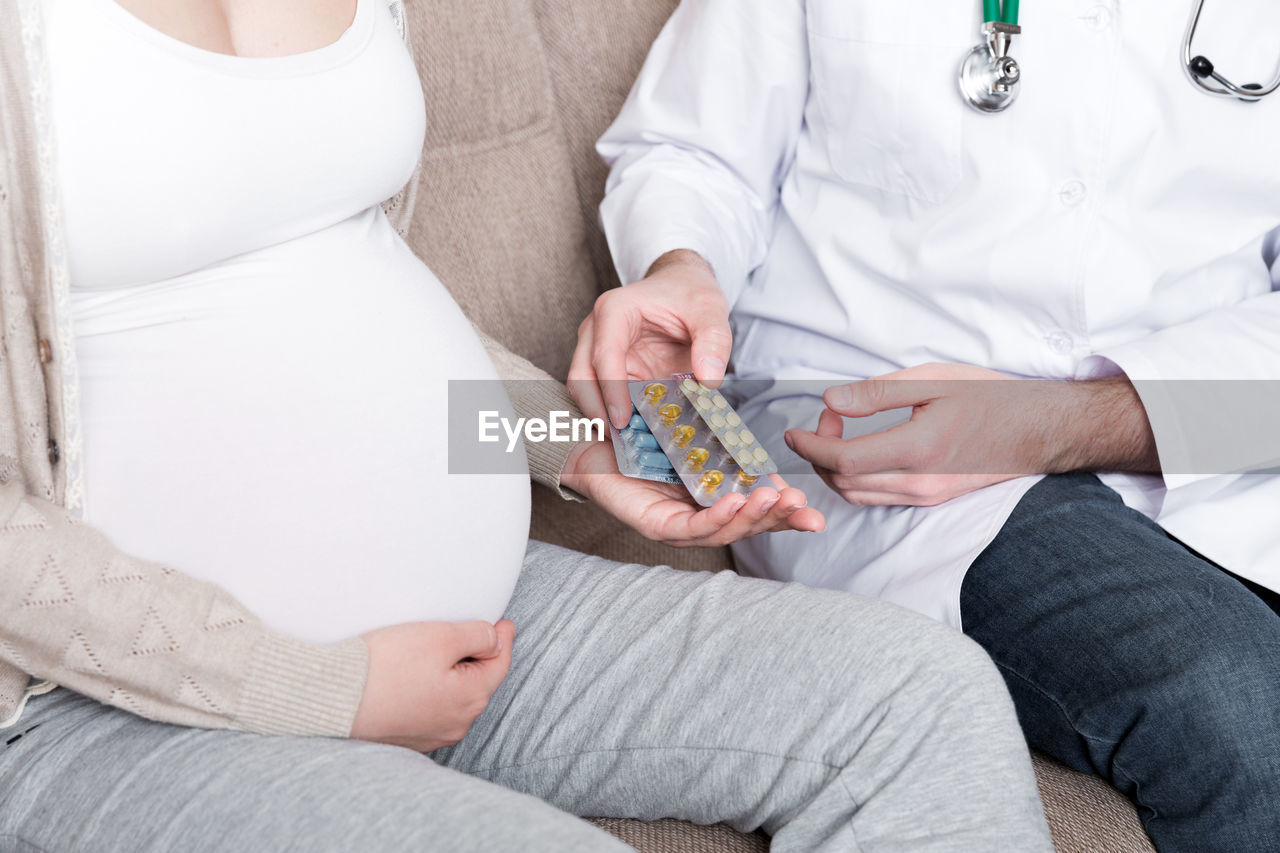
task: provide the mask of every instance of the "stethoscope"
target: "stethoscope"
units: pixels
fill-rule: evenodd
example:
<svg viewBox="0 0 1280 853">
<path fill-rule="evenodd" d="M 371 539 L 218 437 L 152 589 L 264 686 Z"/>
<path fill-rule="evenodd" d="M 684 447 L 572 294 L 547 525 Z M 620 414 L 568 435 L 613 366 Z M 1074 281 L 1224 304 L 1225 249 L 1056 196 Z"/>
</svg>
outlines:
<svg viewBox="0 0 1280 853">
<path fill-rule="evenodd" d="M 966 54 L 959 72 L 960 89 L 965 102 L 981 112 L 996 113 L 1005 110 L 1017 98 L 1021 76 L 1018 64 L 1008 53 L 1014 36 L 1022 32 L 1018 22 L 1019 0 L 983 0 L 984 12 L 983 41 Z M 1182 45 L 1184 72 L 1198 89 L 1213 96 L 1255 102 L 1280 88 L 1280 71 L 1269 86 L 1254 84 L 1237 85 L 1220 74 L 1205 56 L 1191 54 L 1192 43 L 1195 37 L 1205 0 L 1197 0 Z"/>
</svg>

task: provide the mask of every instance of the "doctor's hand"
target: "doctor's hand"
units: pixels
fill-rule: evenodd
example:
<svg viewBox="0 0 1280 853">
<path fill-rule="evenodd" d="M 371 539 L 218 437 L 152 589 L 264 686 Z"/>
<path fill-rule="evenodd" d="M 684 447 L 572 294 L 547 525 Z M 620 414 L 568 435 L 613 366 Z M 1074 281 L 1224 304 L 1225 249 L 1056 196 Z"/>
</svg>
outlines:
<svg viewBox="0 0 1280 853">
<path fill-rule="evenodd" d="M 722 381 L 732 345 L 728 304 L 709 265 L 693 251 L 677 250 L 663 255 L 654 263 L 643 280 L 605 292 L 597 299 L 592 313 L 580 324 L 577 344 L 568 375 L 568 388 L 584 412 L 593 417 L 607 417 L 620 429 L 628 422 L 632 406 L 624 380 L 661 378 L 692 370 L 699 381 L 714 388 Z"/>
<path fill-rule="evenodd" d="M 773 475 L 774 488 L 757 488 L 748 498 L 738 494 L 726 495 L 708 509 L 697 505 L 682 486 L 625 477 L 619 473 L 611 444 L 607 441 L 578 444 L 571 453 L 561 477 L 561 483 L 599 504 L 607 511 L 648 538 L 674 546 L 721 546 L 767 531 L 795 530 L 817 532 L 825 529 L 825 519 L 820 511 L 806 505 L 806 497 L 801 490 L 789 487 L 781 477 Z"/>
<path fill-rule="evenodd" d="M 811 463 L 825 482 L 851 504 L 933 506 L 982 488 L 1021 476 L 1077 470 L 1159 471 L 1150 424 L 1132 383 L 1122 377 L 1083 381 L 1017 380 L 984 368 L 952 364 L 930 364 L 828 389 L 816 431 L 792 429 L 785 436 L 789 447 Z M 860 417 L 911 406 L 911 420 L 887 430 L 844 440 L 843 417 Z"/>
<path fill-rule="evenodd" d="M 510 670 L 515 634 L 514 624 L 507 619 L 494 624 L 483 621 L 409 623 L 377 629 L 361 636 L 369 650 L 369 667 L 365 687 L 350 734 L 352 738 L 402 746 L 424 753 L 460 742 Z"/>
</svg>

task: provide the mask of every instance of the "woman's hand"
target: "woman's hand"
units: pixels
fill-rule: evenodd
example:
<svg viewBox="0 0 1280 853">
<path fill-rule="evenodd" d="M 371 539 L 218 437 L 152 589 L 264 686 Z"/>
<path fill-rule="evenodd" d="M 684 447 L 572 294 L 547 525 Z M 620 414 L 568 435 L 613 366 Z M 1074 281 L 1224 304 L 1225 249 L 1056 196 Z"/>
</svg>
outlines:
<svg viewBox="0 0 1280 853">
<path fill-rule="evenodd" d="M 403 746 L 424 753 L 460 742 L 509 671 L 515 632 L 514 623 L 504 619 L 495 625 L 484 621 L 408 623 L 374 630 L 362 636 L 370 652 L 369 670 L 363 695 L 351 732 L 352 738 Z"/>
<path fill-rule="evenodd" d="M 725 495 L 710 508 L 702 508 L 692 501 L 684 487 L 626 477 L 619 473 L 611 443 L 607 442 L 581 443 L 571 452 L 560 482 L 599 504 L 610 513 L 648 538 L 676 546 L 722 546 L 765 531 L 797 530 L 816 532 L 825 529 L 825 519 L 817 509 L 807 506 L 804 492 L 787 486 L 781 476 L 771 476 L 776 488 L 758 488 L 748 498 L 738 494 Z"/>
</svg>

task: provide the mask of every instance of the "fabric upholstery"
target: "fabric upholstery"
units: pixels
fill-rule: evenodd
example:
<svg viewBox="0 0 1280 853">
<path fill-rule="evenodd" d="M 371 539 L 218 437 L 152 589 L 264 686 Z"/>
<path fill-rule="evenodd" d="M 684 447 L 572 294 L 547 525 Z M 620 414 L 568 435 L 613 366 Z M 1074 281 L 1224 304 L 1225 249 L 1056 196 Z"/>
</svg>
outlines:
<svg viewBox="0 0 1280 853">
<path fill-rule="evenodd" d="M 596 215 L 607 172 L 592 147 L 620 107 L 652 41 L 678 0 L 409 0 L 407 10 L 429 118 L 423 168 L 407 194 L 411 210 L 402 228 L 410 244 L 450 289 L 473 322 L 507 346 L 560 379 L 566 375 L 579 324 L 600 292 L 618 284 Z M 1037 755 L 1036 767 L 1048 818 L 1058 850 L 1127 853 L 1152 850 L 1131 805 L 1106 784 Z M 566 502 L 547 489 L 534 490 L 533 537 L 613 559 L 702 570 L 731 569 L 728 549 L 672 549 L 643 539 L 590 504 Z M 763 835 L 742 835 L 723 826 L 701 827 L 678 821 L 643 822 L 603 817 L 595 821 L 641 851 L 688 853 L 695 851 L 760 851 L 768 848 Z"/>
<path fill-rule="evenodd" d="M 594 818 L 589 821 L 609 832 L 641 853 L 766 853 L 769 849 L 768 837 L 762 832 L 747 834 L 737 832 L 724 825 L 702 826 L 683 821 L 666 819 L 647 822 L 627 819 Z"/>
<path fill-rule="evenodd" d="M 1107 783 L 1098 777 L 1075 771 L 1042 754 L 1033 753 L 1033 762 L 1042 799 L 1056 850 L 1060 853 L 1154 853 L 1155 849 L 1138 819 L 1132 804 Z"/>
</svg>

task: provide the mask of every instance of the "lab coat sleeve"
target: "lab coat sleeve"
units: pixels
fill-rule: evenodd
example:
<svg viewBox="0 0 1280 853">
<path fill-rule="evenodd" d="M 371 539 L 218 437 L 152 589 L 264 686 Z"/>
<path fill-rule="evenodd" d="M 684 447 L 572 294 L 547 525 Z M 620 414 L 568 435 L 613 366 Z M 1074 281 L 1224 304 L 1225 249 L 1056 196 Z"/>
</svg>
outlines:
<svg viewBox="0 0 1280 853">
<path fill-rule="evenodd" d="M 1103 349 L 1082 363 L 1080 379 L 1122 372 L 1134 383 L 1152 426 L 1166 486 L 1172 490 L 1226 475 L 1280 468 L 1280 227 L 1239 250 L 1189 274 L 1191 286 L 1252 295 L 1184 322 L 1169 325 L 1129 342 Z"/>
<path fill-rule="evenodd" d="M 753 269 L 763 261 L 782 178 L 799 138 L 808 91 L 809 65 L 804 6 L 800 0 L 683 0 L 657 39 L 621 113 L 596 146 L 611 169 L 600 214 L 620 279 L 625 284 L 641 279 L 652 263 L 665 252 L 681 248 L 694 250 L 710 263 L 732 304 Z"/>
</svg>

